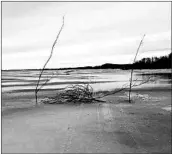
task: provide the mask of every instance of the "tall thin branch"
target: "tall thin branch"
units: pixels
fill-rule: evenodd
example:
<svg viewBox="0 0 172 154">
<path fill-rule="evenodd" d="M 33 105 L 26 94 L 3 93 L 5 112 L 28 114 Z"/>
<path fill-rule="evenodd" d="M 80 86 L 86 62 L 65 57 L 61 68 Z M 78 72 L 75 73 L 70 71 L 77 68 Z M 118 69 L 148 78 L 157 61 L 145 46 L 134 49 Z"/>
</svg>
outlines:
<svg viewBox="0 0 172 154">
<path fill-rule="evenodd" d="M 113 95 L 122 91 L 129 89 L 130 87 L 130 85 L 126 84 L 125 84 L 121 87 L 123 88 L 117 89 L 115 91 L 115 89 L 100 96 L 94 97 L 97 99 L 105 97 L 111 95 Z M 151 78 L 152 77 L 148 77 L 147 80 L 145 80 L 137 84 L 135 83 L 131 85 L 131 87 L 136 87 L 144 84 L 150 82 Z M 136 80 L 135 80 L 133 81 L 138 81 Z"/>
<path fill-rule="evenodd" d="M 52 46 L 50 55 L 49 56 L 46 62 L 40 72 L 38 80 L 36 86 L 35 93 L 36 103 L 37 105 L 37 94 L 40 89 L 47 83 L 47 81 L 43 84 L 42 84 L 39 89 L 39 86 L 40 80 L 44 70 L 45 70 L 46 65 L 47 65 L 51 58 L 53 54 L 54 48 L 56 44 L 62 30 L 63 30 L 64 24 L 64 15 L 63 17 L 63 22 L 61 27 L 58 33 L 58 35 L 57 35 L 55 40 Z"/>
<path fill-rule="evenodd" d="M 132 67 L 131 74 L 130 82 L 129 95 L 129 104 L 131 101 L 131 91 L 132 83 L 133 71 L 134 69 Z M 145 35 L 144 33 L 142 40 L 141 40 L 137 50 L 136 53 L 135 58 L 134 56 L 133 64 L 134 64 L 137 56 L 140 48 L 143 42 L 143 40 L 145 36 Z"/>
</svg>

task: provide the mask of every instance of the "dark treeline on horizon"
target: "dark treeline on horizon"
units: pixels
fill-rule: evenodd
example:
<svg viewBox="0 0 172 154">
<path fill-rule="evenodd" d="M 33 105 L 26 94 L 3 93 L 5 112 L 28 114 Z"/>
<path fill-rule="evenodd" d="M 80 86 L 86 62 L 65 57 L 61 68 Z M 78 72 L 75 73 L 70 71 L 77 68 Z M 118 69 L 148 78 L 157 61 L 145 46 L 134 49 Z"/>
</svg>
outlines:
<svg viewBox="0 0 172 154">
<path fill-rule="evenodd" d="M 94 67 L 90 66 L 83 67 L 71 68 L 66 68 L 69 69 L 133 69 L 131 68 L 138 69 L 161 69 L 172 68 L 171 65 L 172 67 L 172 53 L 170 53 L 170 54 L 166 56 L 162 56 L 158 58 L 159 57 L 144 58 L 138 61 L 137 61 L 133 64 L 114 64 L 108 63 L 98 66 L 92 66 Z"/>
<path fill-rule="evenodd" d="M 162 56 L 158 58 L 159 57 L 146 58 L 140 59 L 142 60 L 137 61 L 133 64 L 133 68 L 138 69 L 158 69 L 167 68 L 171 68 L 172 64 L 172 53 L 170 53 L 170 54 L 166 56 Z"/>
<path fill-rule="evenodd" d="M 59 70 L 76 69 L 124 69 L 122 70 L 131 69 L 161 69 L 165 69 L 172 68 L 172 53 L 170 53 L 170 54 L 166 56 L 162 56 L 158 58 L 159 57 L 144 58 L 138 61 L 137 61 L 133 64 L 116 64 L 108 63 L 98 66 L 92 66 L 78 67 L 58 68 L 56 69 L 48 68 L 44 70 Z M 12 69 L 17 71 L 24 70 L 42 70 L 40 69 Z"/>
</svg>

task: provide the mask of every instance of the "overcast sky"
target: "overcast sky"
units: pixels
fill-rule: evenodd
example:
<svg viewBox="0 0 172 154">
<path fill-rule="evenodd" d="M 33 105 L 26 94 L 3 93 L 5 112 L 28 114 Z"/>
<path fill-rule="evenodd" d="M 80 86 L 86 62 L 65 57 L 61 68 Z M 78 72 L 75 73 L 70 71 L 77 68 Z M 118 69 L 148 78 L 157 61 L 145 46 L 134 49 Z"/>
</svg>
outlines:
<svg viewBox="0 0 172 154">
<path fill-rule="evenodd" d="M 105 63 L 131 63 L 143 34 L 147 34 L 137 59 L 144 57 L 165 55 L 171 52 L 171 2 L 52 2 L 2 2 L 2 69 L 37 68 L 41 68 L 47 59 L 50 53 L 51 47 L 62 24 L 62 18 L 65 14 L 65 23 L 64 28 L 56 45 L 52 58 L 46 68 L 74 67 L 79 66 L 90 66 L 99 65 Z"/>
</svg>

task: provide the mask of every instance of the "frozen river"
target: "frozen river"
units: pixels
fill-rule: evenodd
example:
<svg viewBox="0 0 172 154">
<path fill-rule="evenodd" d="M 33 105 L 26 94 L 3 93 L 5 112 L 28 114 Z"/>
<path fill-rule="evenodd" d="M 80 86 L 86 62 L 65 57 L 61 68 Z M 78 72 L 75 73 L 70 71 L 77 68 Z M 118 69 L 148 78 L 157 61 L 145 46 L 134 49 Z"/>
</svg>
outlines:
<svg viewBox="0 0 172 154">
<path fill-rule="evenodd" d="M 107 69 L 106 70 L 100 69 L 94 70 L 96 69 L 91 69 L 93 70 L 48 70 L 44 71 L 40 84 L 44 83 L 47 79 L 52 77 L 52 79 L 42 88 L 45 89 L 60 89 L 72 84 L 77 84 L 90 83 L 93 88 L 95 91 L 102 90 L 110 90 L 123 87 L 125 84 L 125 86 L 129 84 L 130 76 L 130 70 Z M 2 71 L 2 92 L 15 92 L 23 90 L 26 91 L 28 90 L 31 91 L 35 89 L 39 73 L 40 72 L 36 70 L 34 71 L 24 70 L 18 71 L 14 71 L 10 70 L 12 71 Z M 139 87 L 157 87 L 155 86 L 162 87 L 170 87 L 171 83 L 171 70 L 169 69 L 162 69 L 160 70 L 134 70 L 134 71 L 133 82 L 137 84 L 143 81 L 147 80 L 147 78 L 151 77 L 151 81 Z"/>
</svg>

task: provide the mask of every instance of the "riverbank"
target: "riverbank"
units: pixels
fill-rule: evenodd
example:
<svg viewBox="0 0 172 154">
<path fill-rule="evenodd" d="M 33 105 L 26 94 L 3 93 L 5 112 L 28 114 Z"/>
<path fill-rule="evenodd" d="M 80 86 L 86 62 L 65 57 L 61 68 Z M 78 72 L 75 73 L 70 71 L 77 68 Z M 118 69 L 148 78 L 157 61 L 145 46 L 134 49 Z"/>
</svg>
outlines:
<svg viewBox="0 0 172 154">
<path fill-rule="evenodd" d="M 103 98 L 107 103 L 80 104 L 80 105 L 65 104 L 47 105 L 41 104 L 35 108 L 34 104 L 35 102 L 34 93 L 28 93 L 9 94 L 3 95 L 2 100 L 5 104 L 5 105 L 13 103 L 13 107 L 4 108 L 2 112 L 2 152 L 13 153 L 44 153 L 84 153 L 88 152 L 101 153 L 105 152 L 122 153 L 141 153 L 139 152 L 147 153 L 156 152 L 167 153 L 171 153 L 171 110 L 165 110 L 171 106 L 171 90 L 160 89 L 144 90 L 135 89 L 132 93 L 133 103 L 131 104 L 128 103 L 127 91 L 125 91 L 112 95 Z M 45 91 L 39 94 L 39 100 L 47 96 L 53 96 L 56 92 Z"/>
</svg>

